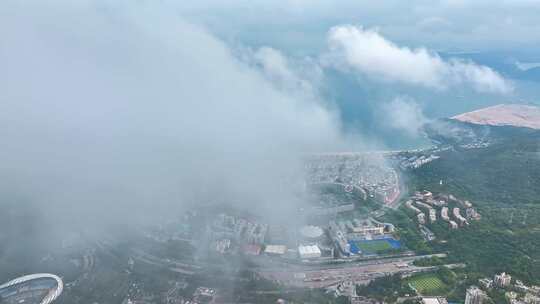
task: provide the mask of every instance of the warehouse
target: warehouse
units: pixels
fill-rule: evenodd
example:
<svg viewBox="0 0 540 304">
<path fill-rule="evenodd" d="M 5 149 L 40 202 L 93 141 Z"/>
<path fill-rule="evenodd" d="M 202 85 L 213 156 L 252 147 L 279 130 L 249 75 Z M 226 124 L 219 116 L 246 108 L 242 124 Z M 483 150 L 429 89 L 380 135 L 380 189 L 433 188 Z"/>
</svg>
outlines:
<svg viewBox="0 0 540 304">
<path fill-rule="evenodd" d="M 299 246 L 298 249 L 299 254 L 300 258 L 304 259 L 315 258 L 321 257 L 321 252 L 318 246 L 316 245 L 307 245 L 305 246 Z"/>
</svg>

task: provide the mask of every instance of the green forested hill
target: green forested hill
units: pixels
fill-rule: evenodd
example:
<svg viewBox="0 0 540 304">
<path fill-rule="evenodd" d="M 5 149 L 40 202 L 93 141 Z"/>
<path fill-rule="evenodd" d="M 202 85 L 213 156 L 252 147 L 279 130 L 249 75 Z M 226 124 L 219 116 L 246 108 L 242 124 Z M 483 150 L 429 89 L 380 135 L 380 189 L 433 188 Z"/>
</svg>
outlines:
<svg viewBox="0 0 540 304">
<path fill-rule="evenodd" d="M 413 173 L 412 180 L 414 185 L 419 188 L 426 187 L 435 191 L 444 190 L 476 200 L 489 201 L 513 205 L 517 204 L 540 203 L 540 132 L 525 136 L 516 135 L 499 141 L 487 148 L 463 150 L 458 148 L 454 150 L 443 153 L 441 158 L 418 169 Z M 444 185 L 438 185 L 442 179 Z"/>
<path fill-rule="evenodd" d="M 413 171 L 411 178 L 412 189 L 420 190 L 427 189 L 436 193 L 450 193 L 460 198 L 470 200 L 482 215 L 482 220 L 456 231 L 450 231 L 443 222 L 430 226 L 440 240 L 431 245 L 435 251 L 449 251 L 451 260 L 467 263 L 469 276 L 473 278 L 505 271 L 520 279 L 540 285 L 540 208 L 540 132 L 535 133 L 528 131 L 524 134 L 519 132 L 506 129 L 506 137 L 499 137 L 495 143 L 487 148 L 465 150 L 458 148 L 442 153 L 441 158 Z"/>
</svg>

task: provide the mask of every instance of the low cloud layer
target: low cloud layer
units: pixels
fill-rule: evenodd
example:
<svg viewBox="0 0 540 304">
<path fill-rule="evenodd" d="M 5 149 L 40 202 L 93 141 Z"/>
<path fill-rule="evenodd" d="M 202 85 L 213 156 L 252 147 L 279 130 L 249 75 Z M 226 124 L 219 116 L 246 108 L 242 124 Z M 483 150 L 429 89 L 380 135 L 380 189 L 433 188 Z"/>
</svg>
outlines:
<svg viewBox="0 0 540 304">
<path fill-rule="evenodd" d="M 421 106 L 410 97 L 395 97 L 392 101 L 381 104 L 380 108 L 381 116 L 385 117 L 384 121 L 386 126 L 405 133 L 407 136 L 416 138 L 420 136 L 422 128 L 429 120 L 424 115 Z"/>
<path fill-rule="evenodd" d="M 291 60 L 279 50 L 265 46 L 253 51 L 247 53 L 248 61 L 259 67 L 266 78 L 280 89 L 295 95 L 301 94 L 305 98 L 312 100 L 319 99 L 318 89 L 322 84 L 324 74 L 318 63 L 308 57 L 301 59 Z"/>
<path fill-rule="evenodd" d="M 0 76 L 0 135 L 2 142 L 0 153 L 0 174 L 5 202 L 8 194 L 19 195 L 36 206 L 40 213 L 51 214 L 53 219 L 68 219 L 98 223 L 107 219 L 131 221 L 157 213 L 170 214 L 185 204 L 216 201 L 236 203 L 281 217 L 297 204 L 284 179 L 301 172 L 303 153 L 339 148 L 343 142 L 337 117 L 316 99 L 303 94 L 292 94 L 280 89 L 259 70 L 237 59 L 226 45 L 203 29 L 185 21 L 161 4 L 111 4 L 99 1 L 78 2 L 58 1 L 51 3 L 6 1 L 0 13 L 0 65 L 2 69 Z M 276 74 L 293 77 L 283 59 L 270 51 L 261 51 L 259 58 Z"/>
<path fill-rule="evenodd" d="M 0 67 L 0 137 L 2 141 L 0 152 L 1 204 L 18 199 L 32 203 L 40 213 L 51 214 L 56 218 L 100 222 L 109 219 L 166 214 L 187 204 L 203 202 L 231 202 L 278 217 L 295 207 L 298 202 L 287 179 L 302 173 L 302 158 L 305 153 L 341 150 L 351 150 L 351 137 L 344 135 L 338 113 L 321 99 L 318 89 L 324 73 L 318 62 L 318 53 L 289 58 L 277 49 L 264 47 L 239 54 L 207 29 L 199 19 L 189 15 L 190 5 L 176 2 L 80 1 L 55 0 L 50 2 L 5 0 L 0 6 Z M 508 82 L 490 68 L 456 60 L 444 60 L 428 50 L 399 47 L 374 31 L 350 26 L 332 28 L 329 35 L 331 63 L 382 80 L 440 89 L 466 84 L 480 91 L 505 93 L 512 89 Z M 392 123 L 412 134 L 418 131 L 419 109 L 399 99 L 389 104 L 388 111 L 408 114 L 394 118 Z M 206 5 L 199 11 L 196 4 L 193 10 L 205 17 Z M 322 35 L 315 38 L 323 45 L 325 40 Z M 298 2 L 299 12 L 303 11 L 304 3 Z M 209 8 L 219 3 L 210 1 Z M 224 19 L 215 19 L 225 25 Z"/>
<path fill-rule="evenodd" d="M 476 64 L 472 62 L 455 59 L 444 60 L 435 53 L 423 48 L 412 49 L 407 47 L 401 47 L 383 37 L 377 31 L 360 27 L 347 25 L 331 28 L 328 37 L 330 48 L 330 53 L 326 58 L 327 63 L 358 72 L 380 80 L 420 86 L 437 89 L 446 89 L 453 86 L 464 85 L 469 86 L 480 92 L 499 93 L 505 94 L 512 91 L 512 85 L 495 71 L 488 67 Z"/>
</svg>

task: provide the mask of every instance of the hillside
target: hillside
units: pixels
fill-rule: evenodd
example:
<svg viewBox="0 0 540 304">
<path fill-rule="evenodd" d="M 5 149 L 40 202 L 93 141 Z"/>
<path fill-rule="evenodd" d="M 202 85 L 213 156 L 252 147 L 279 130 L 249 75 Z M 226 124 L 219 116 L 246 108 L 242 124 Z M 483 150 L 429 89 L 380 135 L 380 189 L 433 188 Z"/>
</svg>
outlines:
<svg viewBox="0 0 540 304">
<path fill-rule="evenodd" d="M 424 185 L 437 188 L 440 180 L 444 181 L 444 187 L 468 196 L 472 199 L 502 202 L 511 204 L 540 202 L 540 131 L 535 134 L 527 134 L 526 138 L 515 136 L 505 141 L 501 140 L 484 149 L 456 149 L 442 154 L 440 159 L 423 167 L 416 171 L 415 175 L 421 178 Z"/>
<path fill-rule="evenodd" d="M 540 131 L 506 127 L 489 127 L 489 134 L 498 139 L 486 148 L 464 149 L 457 146 L 441 154 L 441 158 L 413 171 L 411 178 L 411 189 L 419 190 L 428 189 L 436 193 L 450 193 L 473 202 L 483 216 L 481 221 L 473 223 L 470 227 L 455 232 L 447 231 L 446 226 L 432 227 L 440 239 L 447 242 L 433 244 L 435 251 L 448 251 L 454 262 L 467 262 L 469 277 L 492 275 L 497 272 L 508 271 L 520 279 L 539 284 L 540 280 L 537 275 L 540 270 L 540 209 Z M 519 130 L 530 130 L 527 132 L 519 132 Z"/>
</svg>

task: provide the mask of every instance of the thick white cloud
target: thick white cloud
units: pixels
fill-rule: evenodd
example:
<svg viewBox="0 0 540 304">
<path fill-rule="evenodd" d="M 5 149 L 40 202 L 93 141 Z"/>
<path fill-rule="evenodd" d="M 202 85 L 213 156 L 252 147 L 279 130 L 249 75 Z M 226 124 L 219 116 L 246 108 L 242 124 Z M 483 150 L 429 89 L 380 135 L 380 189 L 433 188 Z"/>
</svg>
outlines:
<svg viewBox="0 0 540 304">
<path fill-rule="evenodd" d="M 132 221 L 137 214 L 147 217 L 163 208 L 167 212 L 187 202 L 203 203 L 215 200 L 249 205 L 251 210 L 273 211 L 282 218 L 296 203 L 292 187 L 283 187 L 283 179 L 301 173 L 303 153 L 337 148 L 341 142 L 340 125 L 335 116 L 315 99 L 279 89 L 257 69 L 237 59 L 226 45 L 200 27 L 186 22 L 161 4 L 123 2 L 111 4 L 106 1 L 57 1 L 53 3 L 6 1 L 0 11 L 0 67 L 0 135 L 2 142 L 0 153 L 0 176 L 6 191 L 21 193 L 46 210 L 63 211 L 77 219 L 110 218 L 121 220 L 127 213 Z M 283 58 L 269 51 L 261 51 L 263 61 L 271 73 L 293 77 Z"/>
<path fill-rule="evenodd" d="M 501 93 L 504 94 L 509 93 L 513 91 L 513 87 L 511 83 L 494 70 L 486 66 L 474 64 L 474 63 L 456 59 L 452 59 L 447 63 L 446 72 L 449 76 L 449 84 L 470 84 L 476 91 L 481 92 Z"/>
<path fill-rule="evenodd" d="M 330 55 L 325 59 L 332 61 L 331 63 L 345 66 L 354 70 L 379 79 L 439 89 L 443 89 L 456 85 L 469 85 L 480 92 L 507 93 L 512 90 L 512 86 L 500 75 L 488 67 L 456 59 L 444 60 L 435 53 L 423 48 L 415 48 L 401 47 L 390 41 L 374 30 L 348 25 L 334 27 L 330 30 L 328 39 L 330 47 Z"/>
</svg>

